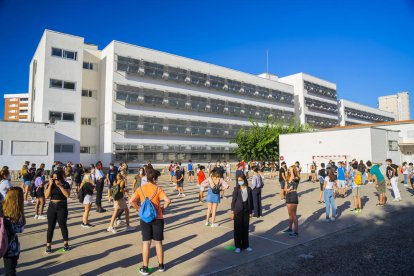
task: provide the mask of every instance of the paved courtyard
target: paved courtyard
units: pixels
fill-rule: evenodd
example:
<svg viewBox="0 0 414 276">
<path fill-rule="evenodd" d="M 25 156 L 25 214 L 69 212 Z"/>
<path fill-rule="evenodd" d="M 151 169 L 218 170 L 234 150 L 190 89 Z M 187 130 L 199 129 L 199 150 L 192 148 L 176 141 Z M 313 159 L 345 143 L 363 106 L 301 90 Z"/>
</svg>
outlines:
<svg viewBox="0 0 414 276">
<path fill-rule="evenodd" d="M 363 203 L 364 211 L 360 214 L 356 215 L 349 211 L 352 207 L 350 191 L 345 199 L 340 198 L 336 199 L 339 217 L 335 223 L 325 223 L 325 205 L 317 203 L 319 195 L 319 183 L 303 182 L 299 187 L 300 202 L 298 208 L 300 234 L 298 238 L 291 238 L 280 232 L 287 227 L 287 212 L 284 202 L 280 202 L 280 187 L 277 180 L 266 179 L 263 196 L 264 217 L 251 220 L 250 231 L 250 242 L 254 251 L 250 253 L 244 252 L 237 254 L 230 250 L 233 245 L 233 225 L 230 216 L 231 191 L 234 186 L 234 180 L 226 194 L 227 198 L 219 205 L 217 221 L 220 225 L 217 229 L 204 226 L 206 204 L 196 201 L 198 190 L 195 184 L 185 183 L 187 198 L 177 198 L 166 178 L 162 176 L 160 184 L 172 199 L 172 203 L 166 214 L 165 237 L 164 247 L 165 251 L 166 275 L 191 275 L 224 274 L 234 267 L 248 264 L 255 260 L 281 252 L 286 249 L 311 242 L 315 240 L 347 229 L 353 226 L 367 224 L 372 218 L 384 218 L 405 207 L 413 207 L 414 199 L 412 190 L 407 190 L 400 185 L 403 201 L 395 203 L 391 201 L 391 191 L 387 191 L 389 201 L 387 207 L 376 207 L 377 200 L 374 186 L 363 186 Z M 136 232 L 123 232 L 124 225 L 117 234 L 105 232 L 113 211 L 105 202 L 106 213 L 99 214 L 93 211 L 90 216 L 90 222 L 94 227 L 86 230 L 80 226 L 83 208 L 77 200 L 69 202 L 69 218 L 68 222 L 71 252 L 58 252 L 62 245 L 60 229 L 56 227 L 52 254 L 48 255 L 44 254 L 47 225 L 47 220 L 33 220 L 34 206 L 26 207 L 27 224 L 24 232 L 20 236 L 22 250 L 18 267 L 18 275 L 136 275 L 141 264 L 141 235 L 136 212 L 132 212 L 132 226 L 138 226 Z M 150 266 L 157 267 L 158 263 L 154 256 L 150 260 Z M 153 270 L 154 274 L 160 273 Z"/>
</svg>

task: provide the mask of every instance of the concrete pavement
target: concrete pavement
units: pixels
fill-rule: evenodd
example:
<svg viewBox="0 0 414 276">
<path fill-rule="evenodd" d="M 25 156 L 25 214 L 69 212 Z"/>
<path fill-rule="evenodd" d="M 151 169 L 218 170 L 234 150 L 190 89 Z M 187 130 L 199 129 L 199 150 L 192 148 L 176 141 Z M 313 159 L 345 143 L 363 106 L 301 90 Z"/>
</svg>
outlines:
<svg viewBox="0 0 414 276">
<path fill-rule="evenodd" d="M 231 191 L 234 186 L 234 180 L 226 194 L 227 198 L 219 204 L 217 220 L 220 226 L 216 229 L 204 226 L 206 204 L 201 204 L 196 200 L 198 191 L 196 185 L 185 182 L 186 198 L 178 198 L 169 183 L 164 175 L 160 180 L 160 184 L 172 199 L 172 203 L 166 215 L 165 236 L 164 246 L 165 250 L 166 275 L 203 275 L 220 272 L 246 263 L 325 236 L 363 222 L 372 217 L 382 217 L 403 207 L 413 206 L 412 190 L 408 191 L 400 185 L 403 202 L 393 202 L 389 189 L 387 192 L 389 203 L 386 207 L 376 207 L 377 200 L 374 187 L 363 186 L 363 203 L 364 211 L 357 216 L 348 210 L 352 208 L 351 196 L 336 199 L 339 217 L 335 223 L 325 223 L 325 205 L 316 203 L 319 197 L 319 183 L 304 182 L 300 184 L 298 213 L 299 219 L 299 237 L 291 238 L 280 232 L 288 226 L 286 205 L 280 201 L 280 187 L 276 179 L 266 179 L 263 195 L 264 217 L 251 220 L 250 233 L 250 243 L 254 250 L 250 253 L 244 252 L 237 254 L 227 249 L 233 245 L 233 224 L 229 217 Z M 52 247 L 54 252 L 50 255 L 44 255 L 47 225 L 47 220 L 33 220 L 34 206 L 26 207 L 27 226 L 24 233 L 19 235 L 22 250 L 18 266 L 18 275 L 136 275 L 141 264 L 141 235 L 136 211 L 131 214 L 132 220 L 131 225 L 138 226 L 136 232 L 123 232 L 124 226 L 120 227 L 120 232 L 114 234 L 106 232 L 113 210 L 105 203 L 106 213 L 99 214 L 92 210 L 89 222 L 95 226 L 90 229 L 85 229 L 80 226 L 83 208 L 76 200 L 69 202 L 69 220 L 68 220 L 71 251 L 62 253 L 56 251 L 62 247 L 62 238 L 59 227 L 56 228 Z M 159 266 L 156 257 L 152 257 L 149 264 L 154 267 Z M 151 256 L 155 256 L 154 250 Z M 154 270 L 154 274 L 160 273 Z"/>
</svg>

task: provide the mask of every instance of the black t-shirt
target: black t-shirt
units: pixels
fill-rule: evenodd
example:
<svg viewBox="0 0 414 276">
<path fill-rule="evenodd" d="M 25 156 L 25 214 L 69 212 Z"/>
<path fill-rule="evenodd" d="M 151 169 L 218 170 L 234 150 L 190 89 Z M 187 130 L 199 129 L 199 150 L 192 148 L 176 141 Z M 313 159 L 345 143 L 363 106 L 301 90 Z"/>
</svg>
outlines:
<svg viewBox="0 0 414 276">
<path fill-rule="evenodd" d="M 324 179 L 326 176 L 326 170 L 325 169 L 321 169 L 318 171 L 318 175 L 323 177 Z"/>
<path fill-rule="evenodd" d="M 285 181 L 285 180 L 282 176 L 284 173 L 285 175 L 285 170 L 282 166 L 279 171 L 279 181 Z M 286 175 L 285 176 L 286 178 Z"/>
<path fill-rule="evenodd" d="M 85 183 L 82 187 L 83 191 L 85 195 L 93 195 L 94 188 L 92 184 L 88 183 Z"/>
<path fill-rule="evenodd" d="M 52 186 L 50 194 L 50 199 L 53 200 L 67 200 L 67 197 L 63 195 L 62 191 L 60 189 L 56 184 L 52 184 Z M 63 180 L 62 185 L 66 190 L 70 190 L 70 186 L 65 180 L 64 182 Z"/>
<path fill-rule="evenodd" d="M 387 166 L 386 173 L 387 177 L 390 179 L 395 176 L 398 176 L 398 166 L 394 164 L 389 165 L 391 166 Z M 390 168 L 392 167 L 394 170 L 394 171 Z"/>
</svg>

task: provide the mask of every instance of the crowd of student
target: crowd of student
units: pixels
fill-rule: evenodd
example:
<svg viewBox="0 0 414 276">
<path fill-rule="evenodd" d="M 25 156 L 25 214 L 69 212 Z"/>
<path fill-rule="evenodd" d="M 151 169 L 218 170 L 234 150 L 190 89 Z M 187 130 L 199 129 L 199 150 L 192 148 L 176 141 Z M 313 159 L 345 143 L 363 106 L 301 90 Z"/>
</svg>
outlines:
<svg viewBox="0 0 414 276">
<path fill-rule="evenodd" d="M 125 231 L 134 231 L 135 227 L 130 225 L 129 208 L 133 207 L 139 211 L 142 239 L 143 265 L 140 269 L 141 274 L 148 275 L 149 253 L 152 239 L 155 243 L 160 272 L 165 270 L 162 242 L 164 238 L 164 212 L 171 202 L 165 191 L 158 184 L 159 171 L 155 170 L 149 161 L 147 165 L 139 168 L 130 185 L 128 181 L 128 165 L 124 162 L 117 167 L 111 163 L 105 173 L 101 161 L 86 167 L 79 164 L 74 165 L 69 161 L 66 165 L 56 161 L 48 173 L 42 163 L 37 169 L 35 164 L 25 163 L 20 171 L 21 187 L 12 187 L 10 180 L 10 173 L 7 167 L 3 167 L 0 173 L 1 230 L 3 226 L 8 237 L 8 247 L 4 253 L 4 246 L 0 248 L 0 253 L 4 260 L 6 275 L 14 275 L 20 251 L 17 233 L 22 233 L 25 224 L 24 207 L 34 203 L 35 219 L 47 219 L 46 254 L 52 253 L 52 245 L 54 232 L 57 222 L 62 234 L 64 251 L 70 250 L 67 222 L 68 218 L 68 201 L 78 200 L 85 207 L 80 226 L 86 228 L 94 227 L 87 220 L 94 202 L 98 213 L 106 212 L 102 205 L 104 187 L 107 186 L 107 203 L 113 203 L 113 212 L 106 231 L 117 234 L 117 228 L 124 222 L 121 215 L 125 216 Z M 235 252 L 239 253 L 243 250 L 248 252 L 253 250 L 249 243 L 249 226 L 251 217 L 262 217 L 262 190 L 265 184 L 264 171 L 270 171 L 270 181 L 279 173 L 281 201 L 286 203 L 288 214 L 288 228 L 282 232 L 296 238 L 299 234 L 299 226 L 297 214 L 297 207 L 299 203 L 298 187 L 301 182 L 301 169 L 299 161 L 289 167 L 284 161 L 279 166 L 276 162 L 238 161 L 234 174 L 229 163 L 225 161 L 212 164 L 209 160 L 206 166 L 195 164 L 189 159 L 187 166 L 172 161 L 169 167 L 170 184 L 177 192 L 177 197 L 185 197 L 184 186 L 185 179 L 191 184 L 196 183 L 199 188 L 198 201 L 203 204 L 205 199 L 207 206 L 205 225 L 209 227 L 218 227 L 216 220 L 216 211 L 221 199 L 226 199 L 225 191 L 230 188 L 229 183 L 235 175 L 235 185 L 231 198 L 231 218 L 234 222 L 234 234 Z M 311 165 L 311 181 L 320 183 L 319 203 L 326 203 L 326 222 L 334 221 L 337 217 L 335 201 L 335 197 L 345 197 L 348 186 L 352 189 L 354 207 L 353 211 L 357 214 L 362 211 L 361 198 L 365 185 L 375 185 L 379 195 L 378 206 L 383 206 L 387 203 L 386 190 L 386 180 L 380 170 L 381 164 L 354 160 L 350 163 L 329 161 L 327 164 L 321 163 L 318 169 L 316 162 Z M 402 201 L 398 186 L 398 173 L 404 174 L 404 185 L 414 184 L 413 164 L 403 163 L 400 168 L 387 158 L 386 176 L 394 192 L 394 201 Z M 49 201 L 45 217 L 44 210 L 47 198 Z M 27 201 L 30 195 L 33 201 Z"/>
</svg>

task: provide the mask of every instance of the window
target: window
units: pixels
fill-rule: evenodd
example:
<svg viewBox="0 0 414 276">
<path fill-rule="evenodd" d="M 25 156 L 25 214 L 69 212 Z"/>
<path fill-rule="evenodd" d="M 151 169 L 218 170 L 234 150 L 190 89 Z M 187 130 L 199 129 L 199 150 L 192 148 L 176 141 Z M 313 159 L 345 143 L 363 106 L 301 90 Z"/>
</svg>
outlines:
<svg viewBox="0 0 414 276">
<path fill-rule="evenodd" d="M 17 107 L 19 105 L 15 104 L 9 104 L 9 107 Z"/>
<path fill-rule="evenodd" d="M 96 147 L 94 146 L 81 146 L 80 149 L 80 153 L 87 154 L 95 154 L 96 152 Z"/>
<path fill-rule="evenodd" d="M 61 88 L 71 90 L 76 90 L 76 86 L 75 82 L 64 81 L 55 79 L 50 79 L 50 87 L 53 88 Z"/>
<path fill-rule="evenodd" d="M 88 126 L 96 125 L 96 121 L 95 118 L 81 118 L 81 125 L 90 125 Z"/>
<path fill-rule="evenodd" d="M 74 121 L 75 114 L 73 113 L 67 113 L 61 112 L 49 111 L 49 120 L 55 119 L 53 120 L 58 121 Z"/>
<path fill-rule="evenodd" d="M 82 96 L 85 97 L 89 97 L 93 98 L 91 97 L 95 98 L 96 93 L 97 92 L 93 90 L 83 89 L 82 92 Z"/>
<path fill-rule="evenodd" d="M 56 144 L 55 143 L 54 148 L 55 153 L 73 153 L 74 151 L 74 144 Z"/>
<path fill-rule="evenodd" d="M 388 140 L 389 147 L 389 151 L 398 151 L 398 141 L 396 141 L 390 140 L 389 142 Z"/>
<path fill-rule="evenodd" d="M 28 112 L 28 110 L 20 110 L 20 112 L 18 113 L 23 114 L 27 114 Z"/>
<path fill-rule="evenodd" d="M 87 62 L 83 62 L 83 69 L 90 70 L 95 70 L 96 72 L 97 68 L 97 64 L 95 63 Z"/>
<path fill-rule="evenodd" d="M 63 58 L 68 59 L 77 60 L 77 52 L 73 51 L 70 51 L 57 48 L 53 47 L 52 48 L 52 56 L 54 56 Z"/>
<path fill-rule="evenodd" d="M 21 102 L 25 102 L 28 101 L 28 98 L 21 98 L 20 100 Z"/>
</svg>

